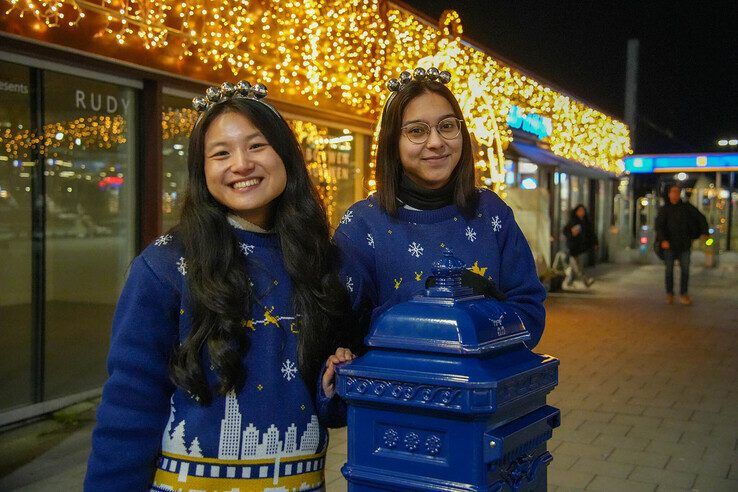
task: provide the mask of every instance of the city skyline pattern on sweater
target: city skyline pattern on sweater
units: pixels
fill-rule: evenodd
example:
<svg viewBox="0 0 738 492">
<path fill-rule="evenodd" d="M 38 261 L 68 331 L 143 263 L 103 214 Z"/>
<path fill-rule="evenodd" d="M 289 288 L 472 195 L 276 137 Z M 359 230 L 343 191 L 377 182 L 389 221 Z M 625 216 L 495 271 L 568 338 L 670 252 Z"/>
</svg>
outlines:
<svg viewBox="0 0 738 492">
<path fill-rule="evenodd" d="M 305 383 L 297 371 L 297 341 L 300 330 L 299 317 L 292 308 L 292 282 L 284 268 L 278 236 L 233 229 L 239 244 L 247 244 L 249 248 L 238 248 L 244 256 L 254 294 L 249 316 L 241 322 L 251 345 L 243 358 L 246 376 L 242 390 L 222 396 L 215 394 L 210 405 L 202 405 L 189 395 L 171 384 L 168 377 L 168 358 L 175 344 L 185 340 L 193 321 L 187 298 L 186 278 L 192 268 L 174 234 L 161 235 L 133 263 L 115 315 L 109 365 L 110 375 L 98 413 L 98 427 L 93 435 L 93 449 L 86 482 L 87 490 L 138 490 L 144 488 L 195 490 L 314 490 L 322 485 L 327 433 L 319 419 L 321 406 L 314 401 L 316 382 Z M 203 367 L 208 383 L 214 388 L 218 377 L 204 350 Z M 249 459 L 241 459 L 244 450 Z M 158 427 L 158 437 L 152 431 Z"/>
</svg>

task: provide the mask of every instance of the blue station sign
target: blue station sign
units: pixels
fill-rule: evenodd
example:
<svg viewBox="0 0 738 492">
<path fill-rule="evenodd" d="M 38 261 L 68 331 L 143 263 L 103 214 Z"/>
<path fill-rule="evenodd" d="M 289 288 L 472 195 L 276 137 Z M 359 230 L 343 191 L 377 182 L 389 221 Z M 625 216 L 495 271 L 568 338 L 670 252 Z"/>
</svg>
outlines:
<svg viewBox="0 0 738 492">
<path fill-rule="evenodd" d="M 712 153 L 710 154 L 685 154 L 663 155 L 640 155 L 625 157 L 624 162 L 626 171 L 632 173 L 690 172 L 696 172 L 703 171 L 707 172 L 722 171 L 738 171 L 738 153 Z"/>
<path fill-rule="evenodd" d="M 510 128 L 519 129 L 523 131 L 534 135 L 541 140 L 551 135 L 552 131 L 552 122 L 550 118 L 534 113 L 526 113 L 518 105 L 512 105 L 508 114 L 507 119 L 507 123 Z"/>
</svg>

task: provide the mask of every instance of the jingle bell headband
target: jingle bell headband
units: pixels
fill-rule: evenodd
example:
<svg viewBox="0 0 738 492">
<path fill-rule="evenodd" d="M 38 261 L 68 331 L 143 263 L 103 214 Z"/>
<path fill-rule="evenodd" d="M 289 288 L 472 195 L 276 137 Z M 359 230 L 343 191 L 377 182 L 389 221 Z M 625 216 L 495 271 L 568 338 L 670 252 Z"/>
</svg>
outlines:
<svg viewBox="0 0 738 492">
<path fill-rule="evenodd" d="M 241 98 L 253 100 L 262 103 L 270 109 L 281 118 L 281 115 L 270 105 L 263 100 L 267 95 L 267 87 L 260 83 L 253 85 L 246 81 L 240 81 L 234 85 L 228 82 L 221 83 L 220 87 L 209 87 L 205 93 L 205 97 L 195 97 L 192 101 L 192 107 L 197 111 L 204 114 L 217 103 L 236 98 Z"/>
<path fill-rule="evenodd" d="M 387 82 L 387 87 L 391 93 L 385 105 L 386 108 L 397 94 L 413 80 L 420 81 L 427 80 L 440 83 L 446 85 L 451 79 L 451 75 L 447 70 L 439 71 L 437 67 L 432 67 L 425 69 L 418 67 L 413 70 L 412 74 L 408 71 L 403 71 L 397 79 L 393 78 Z"/>
</svg>

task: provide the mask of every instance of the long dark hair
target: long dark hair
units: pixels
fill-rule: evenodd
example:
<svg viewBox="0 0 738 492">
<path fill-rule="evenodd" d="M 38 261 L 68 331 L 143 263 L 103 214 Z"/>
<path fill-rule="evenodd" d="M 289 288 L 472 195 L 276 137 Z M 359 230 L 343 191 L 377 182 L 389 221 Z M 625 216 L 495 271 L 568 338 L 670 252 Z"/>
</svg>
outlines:
<svg viewBox="0 0 738 492">
<path fill-rule="evenodd" d="M 452 106 L 455 116 L 461 120 L 462 149 L 459 162 L 450 177 L 451 181 L 455 182 L 454 191 L 454 203 L 467 215 L 477 208 L 478 195 L 475 191 L 473 154 L 471 144 L 471 139 L 458 102 L 449 89 L 441 83 L 428 80 L 412 80 L 398 92 L 385 108 L 382 114 L 377 150 L 376 185 L 376 197 L 381 207 L 391 215 L 395 215 L 397 208 L 397 193 L 403 172 L 399 149 L 403 114 L 408 104 L 414 99 L 424 93 L 435 93 L 445 98 Z"/>
<path fill-rule="evenodd" d="M 190 138 L 188 158 L 189 179 L 180 222 L 176 229 L 188 261 L 187 282 L 188 298 L 193 314 L 191 331 L 181 345 L 175 349 L 170 365 L 170 377 L 176 385 L 196 397 L 205 405 L 211 401 L 213 388 L 220 396 L 241 388 L 246 378 L 242 357 L 248 349 L 248 338 L 241 322 L 249 317 L 250 286 L 243 255 L 239 251 L 236 239 L 227 220 L 229 209 L 214 199 L 207 188 L 204 170 L 204 146 L 207 129 L 218 116 L 228 112 L 240 113 L 259 129 L 285 165 L 287 180 L 285 191 L 272 202 L 273 229 L 279 238 L 285 268 L 293 283 L 293 308 L 302 317 L 298 342 L 298 368 L 311 391 L 323 362 L 340 342 L 337 335 L 347 301 L 345 292 L 338 279 L 336 250 L 330 239 L 329 225 L 317 193 L 309 178 L 302 153 L 296 138 L 283 118 L 263 103 L 238 97 L 217 104 L 196 123 Z M 203 360 L 205 347 L 218 377 L 216 389 L 209 386 L 203 368 Z"/>
</svg>

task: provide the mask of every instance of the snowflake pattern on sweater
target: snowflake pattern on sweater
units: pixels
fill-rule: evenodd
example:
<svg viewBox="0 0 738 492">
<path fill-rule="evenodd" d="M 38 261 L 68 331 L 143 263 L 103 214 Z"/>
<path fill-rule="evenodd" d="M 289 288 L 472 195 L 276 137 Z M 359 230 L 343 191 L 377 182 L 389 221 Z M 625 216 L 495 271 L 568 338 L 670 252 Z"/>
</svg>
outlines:
<svg viewBox="0 0 738 492">
<path fill-rule="evenodd" d="M 210 405 L 203 405 L 169 382 L 168 363 L 173 347 L 187 337 L 193 316 L 187 300 L 187 269 L 191 262 L 184 259 L 176 236 L 155 242 L 135 259 L 115 313 L 108 366 L 110 377 L 103 390 L 84 490 L 319 490 L 323 485 L 323 471 L 328 439 L 325 425 L 336 425 L 323 395 L 314 396 L 320 382 L 305 382 L 296 367 L 300 317 L 292 310 L 292 283 L 283 264 L 277 236 L 232 229 L 239 243 L 254 246 L 243 259 L 255 294 L 249 309 L 250 316 L 242 322 L 251 346 L 242 359 L 247 376 L 242 389 L 223 396 L 215 395 Z M 213 386 L 217 378 L 206 351 L 202 355 L 207 381 Z"/>
<path fill-rule="evenodd" d="M 541 337 L 545 319 L 544 300 L 547 293 L 538 278 L 530 248 L 515 220 L 511 209 L 491 190 L 480 189 L 478 209 L 469 217 L 464 216 L 455 205 L 433 210 L 398 209 L 397 216 L 392 217 L 385 213 L 372 196 L 353 205 L 346 213 L 352 219 L 338 226 L 334 239 L 342 253 L 342 275 L 345 283 L 350 277 L 352 287 L 349 292 L 354 311 L 371 310 L 371 319 L 395 304 L 408 300 L 424 288 L 425 281 L 432 271 L 432 264 L 441 257 L 446 247 L 466 263 L 468 269 L 494 282 L 507 296 L 506 304 L 519 315 L 531 335 L 530 347 L 535 346 Z"/>
</svg>

